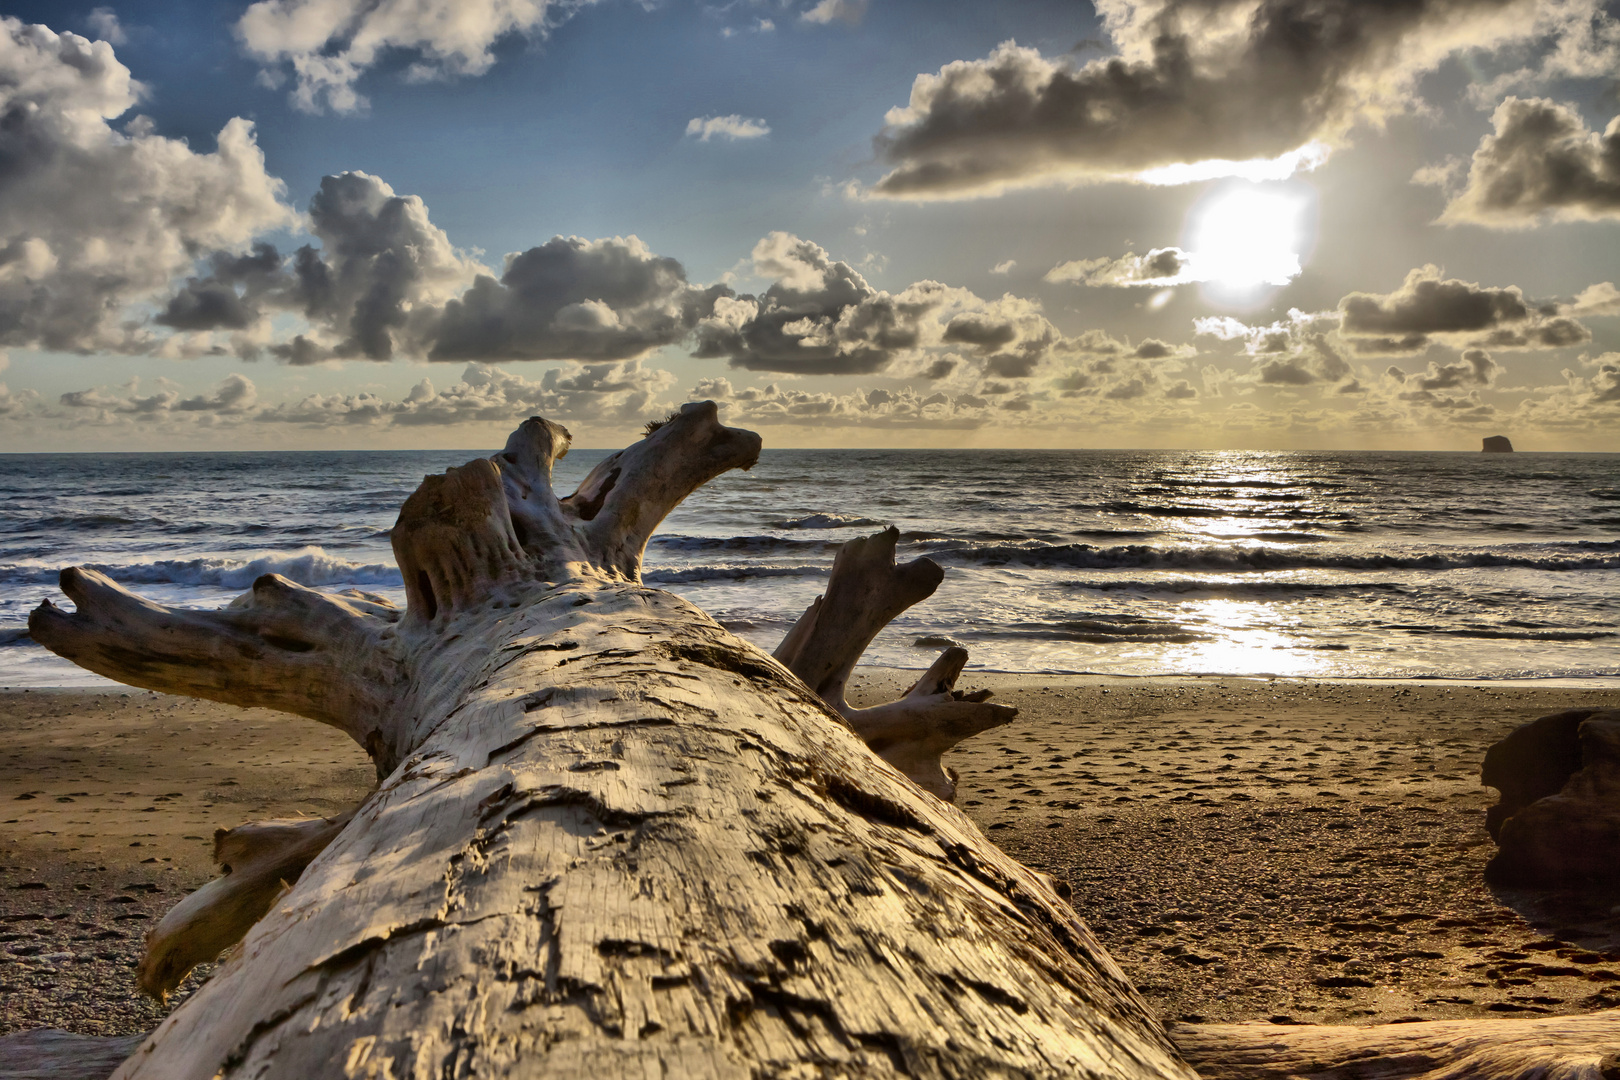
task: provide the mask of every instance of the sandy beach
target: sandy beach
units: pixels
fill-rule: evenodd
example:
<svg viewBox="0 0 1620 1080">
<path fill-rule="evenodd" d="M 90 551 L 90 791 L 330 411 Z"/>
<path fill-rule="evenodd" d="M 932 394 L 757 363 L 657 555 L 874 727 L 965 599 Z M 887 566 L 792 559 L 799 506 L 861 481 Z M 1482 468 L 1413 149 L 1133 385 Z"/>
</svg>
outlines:
<svg viewBox="0 0 1620 1080">
<path fill-rule="evenodd" d="M 990 687 L 1022 712 L 1010 726 L 973 739 L 949 759 L 962 776 L 957 803 L 1005 850 L 1071 884 L 1074 903 L 1161 1017 L 1172 1020 L 1338 1023 L 1577 1012 L 1620 1005 L 1620 900 L 1491 890 L 1480 873 L 1493 848 L 1482 822 L 1495 793 L 1477 784 L 1484 749 L 1522 722 L 1563 708 L 1620 707 L 1620 689 L 1440 683 L 1334 683 L 1206 678 L 1166 680 L 970 673 L 963 683 Z M 256 819 L 337 813 L 359 801 L 374 780 L 370 763 L 344 736 L 306 720 L 133 690 L 0 692 L 0 997 L 0 1033 L 46 1025 L 102 1036 L 149 1029 L 208 974 L 200 970 L 164 1008 L 137 995 L 132 975 L 144 931 L 182 896 L 209 879 L 212 830 Z M 915 673 L 861 669 L 853 697 L 859 704 L 891 695 Z"/>
</svg>

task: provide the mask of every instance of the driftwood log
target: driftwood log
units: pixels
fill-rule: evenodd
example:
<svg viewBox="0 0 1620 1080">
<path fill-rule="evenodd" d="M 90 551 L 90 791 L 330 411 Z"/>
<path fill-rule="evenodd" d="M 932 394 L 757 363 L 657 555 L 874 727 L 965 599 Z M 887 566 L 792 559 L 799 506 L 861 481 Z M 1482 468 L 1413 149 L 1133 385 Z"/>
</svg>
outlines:
<svg viewBox="0 0 1620 1080">
<path fill-rule="evenodd" d="M 426 479 L 404 505 L 392 539 L 409 601 L 403 615 L 370 599 L 326 595 L 271 576 L 222 612 L 175 611 L 140 599 L 93 572 L 68 568 L 61 582 L 76 611 L 43 604 L 29 621 L 35 641 L 91 669 L 136 686 L 294 712 L 344 729 L 373 756 L 382 783 L 347 821 L 287 829 L 279 855 L 267 826 L 251 859 L 179 905 L 147 957 L 157 989 L 265 904 L 237 950 L 115 1072 L 124 1078 L 490 1077 L 1192 1077 L 1192 1073 L 1112 960 L 1046 880 L 1000 852 L 962 815 L 876 756 L 830 706 L 882 612 L 843 613 L 833 585 L 794 655 L 827 672 L 819 691 L 682 600 L 638 583 L 647 536 L 684 496 L 722 471 L 754 464 L 759 437 L 720 425 L 707 402 L 693 405 L 595 468 L 572 496 L 554 494 L 550 469 L 570 440 L 562 426 L 531 418 L 497 455 Z M 950 653 L 873 735 L 890 759 L 937 770 L 939 737 L 926 723 L 931 702 L 959 732 L 1006 718 L 950 691 L 961 660 Z M 290 869 L 327 828 L 337 833 L 299 874 Z M 890 599 L 903 606 L 927 594 L 900 588 Z M 892 541 L 877 577 L 895 576 Z"/>
</svg>

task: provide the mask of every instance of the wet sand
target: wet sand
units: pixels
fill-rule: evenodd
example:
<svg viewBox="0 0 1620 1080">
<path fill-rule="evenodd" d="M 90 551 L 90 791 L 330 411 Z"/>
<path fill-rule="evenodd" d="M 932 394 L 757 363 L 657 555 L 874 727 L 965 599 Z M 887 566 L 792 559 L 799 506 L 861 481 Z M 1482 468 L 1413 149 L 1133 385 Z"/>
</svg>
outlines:
<svg viewBox="0 0 1620 1080">
<path fill-rule="evenodd" d="M 1022 712 L 1010 726 L 975 738 L 948 759 L 961 775 L 958 803 L 1006 851 L 1070 883 L 1074 904 L 1164 1020 L 1335 1023 L 1576 1012 L 1620 1005 L 1620 896 L 1591 898 L 1490 890 L 1480 872 L 1493 850 L 1482 821 L 1495 792 L 1477 785 L 1484 749 L 1523 721 L 1564 708 L 1620 707 L 1620 690 L 1415 683 L 1344 684 L 1232 679 L 1143 680 L 970 674 L 963 682 L 991 687 Z M 101 1036 L 149 1029 L 207 974 L 202 970 L 163 1008 L 137 995 L 132 977 L 142 935 L 170 905 L 209 878 L 212 829 L 255 819 L 336 813 L 357 803 L 374 781 L 370 763 L 342 734 L 301 719 L 130 690 L 105 694 L 60 691 L 0 692 L 0 1033 L 47 1025 Z M 859 703 L 892 694 L 916 673 L 863 670 L 851 695 Z"/>
</svg>

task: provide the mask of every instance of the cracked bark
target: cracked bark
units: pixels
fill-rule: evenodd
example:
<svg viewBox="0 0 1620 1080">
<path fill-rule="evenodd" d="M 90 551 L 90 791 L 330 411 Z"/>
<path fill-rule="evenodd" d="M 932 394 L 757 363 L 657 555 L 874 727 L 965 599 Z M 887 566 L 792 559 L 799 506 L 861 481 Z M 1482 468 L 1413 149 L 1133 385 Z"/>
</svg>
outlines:
<svg viewBox="0 0 1620 1080">
<path fill-rule="evenodd" d="M 595 470 L 572 496 L 554 494 L 549 469 L 569 444 L 565 428 L 532 418 L 497 455 L 427 479 L 406 503 L 392 537 L 409 598 L 405 613 L 264 578 L 240 607 L 217 613 L 179 612 L 148 603 L 82 571 L 63 572 L 77 612 L 45 606 L 30 620 L 35 640 L 101 673 L 141 686 L 282 709 L 339 726 L 373 754 L 384 780 L 201 987 L 117 1071 L 118 1078 L 574 1076 L 1192 1077 L 1117 966 L 1047 882 L 997 849 L 962 815 L 883 762 L 801 679 L 676 597 L 639 584 L 640 555 L 656 523 L 697 485 L 757 458 L 758 436 L 720 426 L 707 402 L 693 405 Z M 939 696 L 961 668 L 951 657 L 921 687 Z"/>
</svg>

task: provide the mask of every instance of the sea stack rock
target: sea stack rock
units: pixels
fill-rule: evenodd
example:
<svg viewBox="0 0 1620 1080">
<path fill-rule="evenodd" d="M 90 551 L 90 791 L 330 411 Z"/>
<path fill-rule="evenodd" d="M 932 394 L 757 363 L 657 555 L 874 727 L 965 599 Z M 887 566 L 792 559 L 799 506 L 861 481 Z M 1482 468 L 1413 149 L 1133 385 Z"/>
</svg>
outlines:
<svg viewBox="0 0 1620 1080">
<path fill-rule="evenodd" d="M 1500 850 L 1485 868 L 1486 879 L 1495 884 L 1548 888 L 1610 886 L 1620 881 L 1620 710 L 1578 710 L 1549 715 L 1521 727 L 1490 748 L 1482 765 L 1482 783 L 1499 789 L 1501 801 L 1487 811 L 1486 825 Z"/>
<path fill-rule="evenodd" d="M 1483 439 L 1482 451 L 1488 453 L 1513 453 L 1513 447 L 1508 437 L 1504 436 L 1490 436 Z"/>
</svg>

